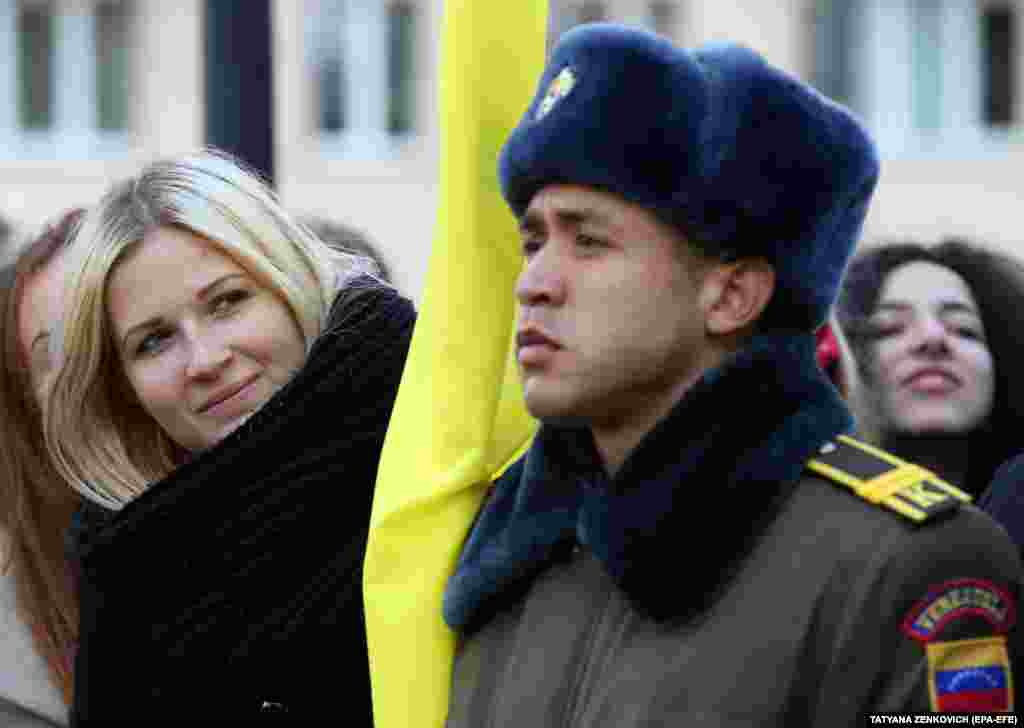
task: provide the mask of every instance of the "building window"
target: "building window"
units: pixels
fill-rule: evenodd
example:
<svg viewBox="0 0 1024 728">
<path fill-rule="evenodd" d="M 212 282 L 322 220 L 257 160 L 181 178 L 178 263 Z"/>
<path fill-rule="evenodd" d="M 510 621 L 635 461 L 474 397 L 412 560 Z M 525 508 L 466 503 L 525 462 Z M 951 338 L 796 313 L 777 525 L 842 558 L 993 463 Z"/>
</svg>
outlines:
<svg viewBox="0 0 1024 728">
<path fill-rule="evenodd" d="M 129 112 L 129 57 L 134 40 L 129 21 L 132 4 L 126 0 L 97 0 L 84 6 L 80 0 L 0 0 L 0 156 L 20 158 L 100 157 L 124 153 Z"/>
<path fill-rule="evenodd" d="M 315 92 L 317 131 L 326 143 L 340 145 L 342 155 L 370 156 L 386 151 L 399 139 L 415 132 L 416 97 L 415 68 L 418 7 L 407 0 L 388 2 L 363 2 L 359 0 L 308 0 L 310 10 L 307 31 L 308 55 Z"/>
<path fill-rule="evenodd" d="M 17 11 L 17 55 L 18 119 L 20 127 L 27 130 L 48 130 L 53 122 L 53 93 L 52 74 L 54 51 L 54 30 L 53 13 L 49 4 L 31 3 L 19 3 Z"/>
<path fill-rule="evenodd" d="M 1015 31 L 1016 19 L 1013 7 L 989 6 L 982 13 L 982 49 L 984 97 L 983 110 L 983 122 L 989 126 L 1007 126 L 1015 123 L 1017 76 L 1015 72 L 1018 50 Z"/>
<path fill-rule="evenodd" d="M 129 9 L 125 3 L 106 1 L 96 5 L 95 35 L 96 55 L 97 127 L 103 131 L 126 131 L 128 124 L 129 72 L 130 22 Z"/>
<path fill-rule="evenodd" d="M 317 69 L 317 78 L 319 94 L 319 127 L 323 132 L 334 133 L 340 132 L 345 128 L 346 86 L 346 77 L 344 73 L 343 60 L 340 56 L 329 56 L 322 59 Z"/>
<path fill-rule="evenodd" d="M 912 70 L 911 83 L 913 120 L 917 129 L 926 132 L 934 132 L 942 126 L 943 91 L 944 87 L 943 46 L 944 25 L 942 4 L 932 0 L 909 0 L 910 22 L 908 28 Z"/>
<path fill-rule="evenodd" d="M 316 86 L 316 96 L 318 108 L 318 127 L 323 133 L 338 133 L 346 128 L 345 114 L 347 93 L 347 75 L 345 71 L 342 41 L 339 30 L 343 24 L 341 3 L 323 3 L 315 23 L 315 36 L 313 40 L 313 70 Z"/>
<path fill-rule="evenodd" d="M 854 3 L 849 0 L 817 0 L 814 7 L 814 38 L 815 60 L 812 76 L 812 83 L 824 94 L 835 100 L 848 105 L 853 103 L 852 39 Z"/>
<path fill-rule="evenodd" d="M 414 100 L 414 80 L 413 69 L 415 54 L 415 10 L 410 4 L 398 2 L 390 6 L 388 16 L 388 131 L 393 134 L 406 134 L 412 131 L 414 124 L 415 105 Z"/>
<path fill-rule="evenodd" d="M 986 152 L 1003 153 L 1007 137 L 1004 131 L 1015 123 L 1017 82 L 1014 70 L 1017 54 L 1014 11 L 1002 4 L 980 0 L 818 0 L 815 4 L 813 82 L 822 92 L 850 106 L 864 118 L 887 156 L 975 155 Z"/>
</svg>

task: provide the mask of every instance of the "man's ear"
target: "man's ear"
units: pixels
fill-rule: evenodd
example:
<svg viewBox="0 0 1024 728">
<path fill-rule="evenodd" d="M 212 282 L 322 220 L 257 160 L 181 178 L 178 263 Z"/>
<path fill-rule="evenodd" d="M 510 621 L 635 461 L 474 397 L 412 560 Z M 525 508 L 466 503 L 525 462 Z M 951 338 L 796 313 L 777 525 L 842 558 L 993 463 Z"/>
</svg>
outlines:
<svg viewBox="0 0 1024 728">
<path fill-rule="evenodd" d="M 711 335 L 726 336 L 740 332 L 755 323 L 769 302 L 775 289 L 775 272 L 770 263 L 762 258 L 746 258 L 730 263 L 713 264 L 704 274 L 699 295 L 700 305 L 704 315 L 706 332 Z"/>
</svg>

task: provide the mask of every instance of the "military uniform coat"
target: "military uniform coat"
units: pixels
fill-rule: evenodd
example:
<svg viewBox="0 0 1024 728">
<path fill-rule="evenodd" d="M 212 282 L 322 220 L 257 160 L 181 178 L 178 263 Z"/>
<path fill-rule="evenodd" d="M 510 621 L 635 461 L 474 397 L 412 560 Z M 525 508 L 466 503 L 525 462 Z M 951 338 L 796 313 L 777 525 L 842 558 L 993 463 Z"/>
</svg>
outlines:
<svg viewBox="0 0 1024 728">
<path fill-rule="evenodd" d="M 462 638 L 455 663 L 448 726 L 468 726 L 826 726 L 865 725 L 868 712 L 1008 708 L 1013 702 L 1010 655 L 1017 653 L 1016 606 L 1020 562 L 1002 529 L 921 471 L 896 467 L 888 481 L 864 472 L 877 488 L 855 491 L 840 481 L 841 465 L 872 458 L 840 433 L 850 425 L 846 410 L 814 364 L 810 337 L 759 337 L 747 351 L 705 376 L 635 449 L 613 479 L 604 475 L 587 432 L 544 426 L 527 455 L 499 479 L 471 534 L 446 594 L 445 616 Z"/>
</svg>

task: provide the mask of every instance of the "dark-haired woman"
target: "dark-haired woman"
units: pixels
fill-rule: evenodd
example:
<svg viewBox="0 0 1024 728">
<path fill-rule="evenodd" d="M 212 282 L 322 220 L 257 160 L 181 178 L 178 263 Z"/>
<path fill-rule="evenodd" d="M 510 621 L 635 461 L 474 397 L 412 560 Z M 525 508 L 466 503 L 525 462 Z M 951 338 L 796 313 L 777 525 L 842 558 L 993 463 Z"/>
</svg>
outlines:
<svg viewBox="0 0 1024 728">
<path fill-rule="evenodd" d="M 975 497 L 982 493 L 1000 465 L 1024 447 L 1020 434 L 1024 418 L 1024 350 L 1019 343 L 1024 326 L 1024 268 L 1015 260 L 966 241 L 950 239 L 932 247 L 910 242 L 870 247 L 850 263 L 836 308 L 836 317 L 854 363 L 844 370 L 844 380 L 862 437 L 903 458 L 922 465 Z"/>
</svg>

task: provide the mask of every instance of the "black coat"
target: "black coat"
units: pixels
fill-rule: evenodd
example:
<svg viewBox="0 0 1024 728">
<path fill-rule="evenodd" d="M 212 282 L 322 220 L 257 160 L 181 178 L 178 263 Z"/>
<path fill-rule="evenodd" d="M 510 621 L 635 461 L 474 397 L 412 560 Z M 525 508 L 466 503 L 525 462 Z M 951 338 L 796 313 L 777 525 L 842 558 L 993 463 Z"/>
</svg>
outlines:
<svg viewBox="0 0 1024 728">
<path fill-rule="evenodd" d="M 147 725 L 173 718 L 215 724 L 218 715 L 234 724 L 251 716 L 280 717 L 283 724 L 329 711 L 351 726 L 372 726 L 371 705 L 361 587 L 363 560 L 378 461 L 410 341 L 415 315 L 411 303 L 388 289 L 377 289 L 352 305 L 336 305 L 327 332 L 318 339 L 304 368 L 256 414 L 221 442 L 146 491 L 102 525 L 87 530 L 81 542 L 81 643 L 75 666 L 75 700 L 71 717 L 75 726 Z"/>
<path fill-rule="evenodd" d="M 1024 557 L 1024 454 L 1020 454 L 1003 464 L 996 472 L 991 483 L 979 499 L 979 506 L 1004 527 L 1020 552 Z"/>
</svg>

